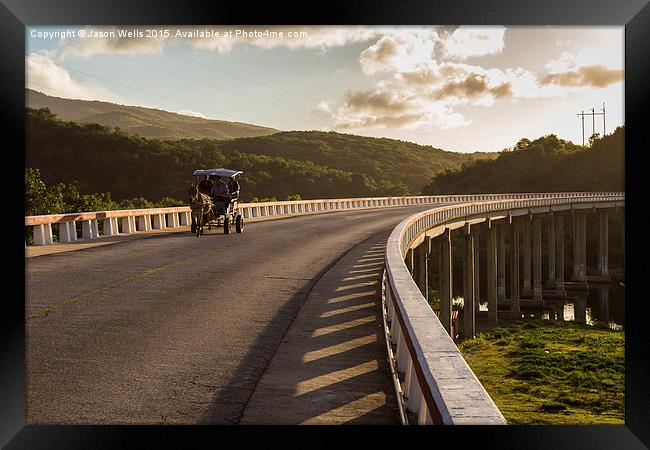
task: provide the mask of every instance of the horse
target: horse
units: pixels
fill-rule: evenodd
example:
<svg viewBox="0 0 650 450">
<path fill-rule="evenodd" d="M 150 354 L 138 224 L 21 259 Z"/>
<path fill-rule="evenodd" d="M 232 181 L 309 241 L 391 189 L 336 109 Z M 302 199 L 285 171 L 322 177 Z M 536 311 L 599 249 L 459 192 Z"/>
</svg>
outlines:
<svg viewBox="0 0 650 450">
<path fill-rule="evenodd" d="M 196 235 L 198 238 L 203 232 L 203 227 L 204 223 L 208 223 L 214 218 L 213 203 L 211 199 L 208 195 L 201 193 L 193 182 L 189 187 L 188 192 L 192 217 L 192 221 L 195 225 Z"/>
</svg>

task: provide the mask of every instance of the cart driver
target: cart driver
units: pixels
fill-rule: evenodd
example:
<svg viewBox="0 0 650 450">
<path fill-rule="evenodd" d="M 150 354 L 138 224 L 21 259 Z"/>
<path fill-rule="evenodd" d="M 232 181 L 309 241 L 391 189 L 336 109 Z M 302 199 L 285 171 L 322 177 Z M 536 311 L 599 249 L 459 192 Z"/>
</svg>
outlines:
<svg viewBox="0 0 650 450">
<path fill-rule="evenodd" d="M 218 197 L 222 197 L 229 198 L 229 190 L 227 184 L 222 180 L 224 179 L 220 178 L 213 179 L 210 194 L 210 196 L 214 198 Z"/>
</svg>

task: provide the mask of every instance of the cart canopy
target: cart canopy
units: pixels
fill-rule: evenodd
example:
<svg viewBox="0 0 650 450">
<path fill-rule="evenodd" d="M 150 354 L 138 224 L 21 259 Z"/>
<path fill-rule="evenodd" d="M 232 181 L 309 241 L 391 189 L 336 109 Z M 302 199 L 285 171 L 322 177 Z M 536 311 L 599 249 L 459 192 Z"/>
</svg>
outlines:
<svg viewBox="0 0 650 450">
<path fill-rule="evenodd" d="M 217 168 L 215 169 L 205 169 L 195 170 L 193 174 L 195 176 L 217 176 L 233 178 L 238 176 L 244 172 L 229 169 L 221 168 Z"/>
</svg>

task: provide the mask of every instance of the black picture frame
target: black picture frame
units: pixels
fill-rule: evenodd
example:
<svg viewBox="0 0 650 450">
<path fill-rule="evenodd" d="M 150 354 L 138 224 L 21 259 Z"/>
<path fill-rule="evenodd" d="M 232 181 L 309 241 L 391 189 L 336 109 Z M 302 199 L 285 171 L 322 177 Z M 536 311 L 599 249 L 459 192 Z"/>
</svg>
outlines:
<svg viewBox="0 0 650 450">
<path fill-rule="evenodd" d="M 649 97 L 647 84 L 650 76 L 650 7 L 645 0 L 629 0 L 614 2 L 610 0 L 549 1 L 513 0 L 474 1 L 464 0 L 414 1 L 340 1 L 289 3 L 266 2 L 253 5 L 246 2 L 214 1 L 133 0 L 91 1 L 1 0 L 0 9 L 0 125 L 3 131 L 4 148 L 6 157 L 24 154 L 25 76 L 25 27 L 39 25 L 232 24 L 451 25 L 625 25 L 626 196 L 632 207 L 626 207 L 626 350 L 625 426 L 547 426 L 362 428 L 362 432 L 380 439 L 396 436 L 404 446 L 417 443 L 402 439 L 416 433 L 434 445 L 456 445 L 471 440 L 482 447 L 515 448 L 643 448 L 650 445 L 650 380 L 647 318 L 649 301 L 642 290 L 644 239 L 644 207 L 643 154 L 646 150 L 644 140 Z M 231 428 L 198 426 L 25 426 L 25 327 L 24 305 L 18 298 L 24 288 L 24 273 L 5 278 L 7 294 L 2 302 L 0 390 L 0 443 L 7 448 L 121 448 L 133 446 L 137 439 L 147 447 L 171 446 L 188 448 L 201 441 L 212 446 L 221 444 L 225 430 L 240 438 L 252 437 L 247 427 Z M 4 172 L 5 193 L 13 193 L 12 211 L 5 218 L 5 259 L 15 271 L 25 270 L 20 236 L 24 235 L 24 205 L 16 191 L 24 182 L 17 162 L 11 162 Z M 351 429 L 314 427 L 299 429 L 281 427 L 261 430 L 264 434 L 275 431 L 290 431 L 292 440 L 308 445 L 316 442 L 313 433 L 320 433 L 318 444 L 339 442 Z"/>
</svg>

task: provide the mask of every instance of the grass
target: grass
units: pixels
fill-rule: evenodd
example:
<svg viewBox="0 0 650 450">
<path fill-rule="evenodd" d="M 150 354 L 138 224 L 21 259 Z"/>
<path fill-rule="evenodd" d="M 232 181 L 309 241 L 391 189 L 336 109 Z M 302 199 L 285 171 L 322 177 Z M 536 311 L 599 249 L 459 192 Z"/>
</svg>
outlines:
<svg viewBox="0 0 650 450">
<path fill-rule="evenodd" d="M 510 424 L 624 424 L 624 332 L 570 322 L 534 319 L 512 321 L 500 321 L 500 325 L 489 332 L 479 334 L 477 338 L 462 342 L 459 347 L 465 359 Z"/>
</svg>

